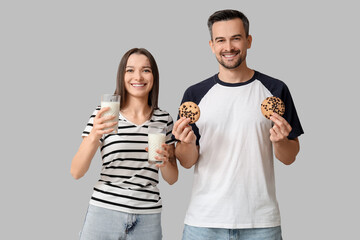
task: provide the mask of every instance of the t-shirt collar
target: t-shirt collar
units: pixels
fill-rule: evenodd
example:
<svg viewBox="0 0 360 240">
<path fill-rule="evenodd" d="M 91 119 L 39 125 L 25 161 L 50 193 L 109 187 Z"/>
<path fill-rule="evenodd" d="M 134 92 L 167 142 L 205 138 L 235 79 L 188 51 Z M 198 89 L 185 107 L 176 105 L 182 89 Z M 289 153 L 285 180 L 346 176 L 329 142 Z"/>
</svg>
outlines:
<svg viewBox="0 0 360 240">
<path fill-rule="evenodd" d="M 231 83 L 223 82 L 223 81 L 219 79 L 218 75 L 220 74 L 218 73 L 213 76 L 213 77 L 216 83 L 217 83 L 224 86 L 230 87 L 234 87 L 241 86 L 249 84 L 254 81 L 257 77 L 258 73 L 257 71 L 254 71 L 254 74 L 251 79 L 248 80 L 244 82 L 236 83 Z"/>
</svg>

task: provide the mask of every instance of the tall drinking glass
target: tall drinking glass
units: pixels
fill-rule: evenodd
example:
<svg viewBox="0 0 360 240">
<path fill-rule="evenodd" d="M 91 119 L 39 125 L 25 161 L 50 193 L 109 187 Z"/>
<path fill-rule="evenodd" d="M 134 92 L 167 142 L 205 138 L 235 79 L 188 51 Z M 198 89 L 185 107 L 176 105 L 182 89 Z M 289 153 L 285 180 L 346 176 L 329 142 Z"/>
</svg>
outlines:
<svg viewBox="0 0 360 240">
<path fill-rule="evenodd" d="M 155 159 L 155 155 L 156 156 L 160 155 L 155 151 L 158 149 L 162 149 L 162 144 L 165 143 L 166 133 L 166 127 L 164 126 L 154 125 L 150 125 L 148 128 L 148 162 L 152 164 L 157 163 L 157 164 L 161 164 L 164 162 L 163 161 Z"/>
<path fill-rule="evenodd" d="M 102 116 L 110 116 L 108 115 L 116 116 L 115 119 L 106 121 L 109 122 L 116 122 L 118 123 L 119 119 L 120 103 L 120 97 L 119 95 L 109 94 L 103 94 L 101 97 L 101 108 L 107 107 L 111 107 L 110 108 L 108 111 L 104 112 Z M 109 134 L 116 134 L 118 131 L 118 125 L 117 123 L 113 128 L 113 131 Z"/>
</svg>

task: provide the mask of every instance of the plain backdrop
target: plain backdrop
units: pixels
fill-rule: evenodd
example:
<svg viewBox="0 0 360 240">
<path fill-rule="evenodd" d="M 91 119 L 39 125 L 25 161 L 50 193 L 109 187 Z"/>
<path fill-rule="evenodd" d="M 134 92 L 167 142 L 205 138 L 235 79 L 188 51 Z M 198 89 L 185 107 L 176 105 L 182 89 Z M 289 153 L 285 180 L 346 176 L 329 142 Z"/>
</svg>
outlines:
<svg viewBox="0 0 360 240">
<path fill-rule="evenodd" d="M 250 33 L 253 37 L 252 47 L 248 52 L 247 62 L 249 67 L 284 81 L 290 89 L 305 132 L 300 138 L 301 150 L 294 165 L 286 166 L 277 161 L 275 165 L 277 193 L 282 219 L 283 238 L 287 240 L 355 239 L 358 231 L 360 210 L 359 177 L 359 127 L 358 100 L 359 34 L 358 25 L 360 21 L 356 1 L 244 1 L 154 1 L 89 0 L 59 1 L 5 1 L 0 4 L 1 119 L 1 195 L 0 199 L 1 239 L 77 239 L 82 226 L 93 186 L 98 179 L 101 164 L 99 152 L 94 158 L 90 169 L 82 179 L 74 180 L 70 174 L 71 161 L 81 142 L 81 134 L 93 110 L 100 102 L 100 94 L 114 92 L 117 68 L 122 55 L 132 47 L 145 47 L 153 54 L 160 69 L 160 107 L 168 111 L 176 119 L 178 106 L 187 87 L 218 72 L 218 64 L 208 45 L 207 19 L 216 10 L 232 8 L 245 12 L 250 21 Z M 160 186 L 163 202 L 162 223 L 164 240 L 181 240 L 184 216 L 190 199 L 193 171 L 180 167 L 179 181 L 171 187 L 161 179 Z"/>
</svg>

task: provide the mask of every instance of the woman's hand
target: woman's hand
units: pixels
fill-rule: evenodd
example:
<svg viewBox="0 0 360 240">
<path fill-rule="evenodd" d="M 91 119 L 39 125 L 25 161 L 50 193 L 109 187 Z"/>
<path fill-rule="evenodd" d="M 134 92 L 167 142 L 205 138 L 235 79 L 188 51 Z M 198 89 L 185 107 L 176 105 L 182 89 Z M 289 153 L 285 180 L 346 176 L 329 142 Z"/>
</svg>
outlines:
<svg viewBox="0 0 360 240">
<path fill-rule="evenodd" d="M 172 147 L 171 149 L 170 146 L 164 143 L 163 145 L 162 143 L 162 149 L 158 149 L 155 151 L 159 154 L 156 156 L 155 155 L 155 159 L 163 162 L 160 164 L 156 164 L 156 166 L 160 168 L 165 167 L 169 164 L 169 160 L 171 159 L 175 159 L 174 151 Z"/>
<path fill-rule="evenodd" d="M 117 124 L 119 124 L 115 121 L 116 122 L 107 122 L 107 121 L 115 119 L 117 116 L 110 115 L 108 116 L 104 116 L 103 118 L 102 114 L 107 111 L 110 110 L 110 107 L 103 107 L 105 108 L 101 108 L 96 115 L 93 122 L 93 127 L 89 135 L 90 136 L 91 136 L 97 140 L 100 140 L 103 135 L 111 133 L 113 131 L 113 127 Z"/>
<path fill-rule="evenodd" d="M 162 149 L 157 149 L 156 152 L 161 156 L 155 156 L 156 161 L 157 160 L 162 161 L 164 162 L 160 164 L 156 164 L 156 166 L 160 169 L 161 173 L 162 176 L 165 181 L 171 185 L 175 183 L 178 179 L 178 171 L 177 162 L 175 156 L 175 148 L 174 144 L 169 145 L 165 144 L 162 144 Z"/>
<path fill-rule="evenodd" d="M 157 156 L 156 154 L 155 159 L 158 161 L 162 161 L 162 163 L 156 164 L 157 167 L 162 168 L 168 165 L 169 161 L 173 159 L 174 160 L 175 160 L 174 147 L 173 145 L 171 146 L 167 144 L 164 143 L 161 145 L 162 149 L 156 149 Z M 145 149 L 148 153 L 148 147 L 147 147 Z"/>
<path fill-rule="evenodd" d="M 75 155 L 72 161 L 71 168 L 71 173 L 74 178 L 77 179 L 81 178 L 88 170 L 91 162 L 100 144 L 99 140 L 100 140 L 103 134 L 107 134 L 113 131 L 113 127 L 118 123 L 116 122 L 104 122 L 115 118 L 115 116 L 108 116 L 102 117 L 102 114 L 111 108 L 107 107 L 99 110 L 94 118 L 93 124 L 93 128 L 88 136 L 84 137 L 78 151 Z"/>
</svg>

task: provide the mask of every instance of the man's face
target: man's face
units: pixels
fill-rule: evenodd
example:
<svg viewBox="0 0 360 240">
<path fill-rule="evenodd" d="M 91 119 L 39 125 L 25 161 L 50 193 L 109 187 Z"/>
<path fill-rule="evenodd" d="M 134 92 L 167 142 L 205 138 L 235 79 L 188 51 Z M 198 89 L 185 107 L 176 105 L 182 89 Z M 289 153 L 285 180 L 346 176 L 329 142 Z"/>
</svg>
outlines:
<svg viewBox="0 0 360 240">
<path fill-rule="evenodd" d="M 212 39 L 209 43 L 218 61 L 224 68 L 229 69 L 234 69 L 240 66 L 244 62 L 246 58 L 247 50 L 251 47 L 251 43 L 252 39 L 250 35 L 247 38 L 245 31 L 242 21 L 237 18 L 232 20 L 215 22 L 212 27 Z"/>
</svg>

